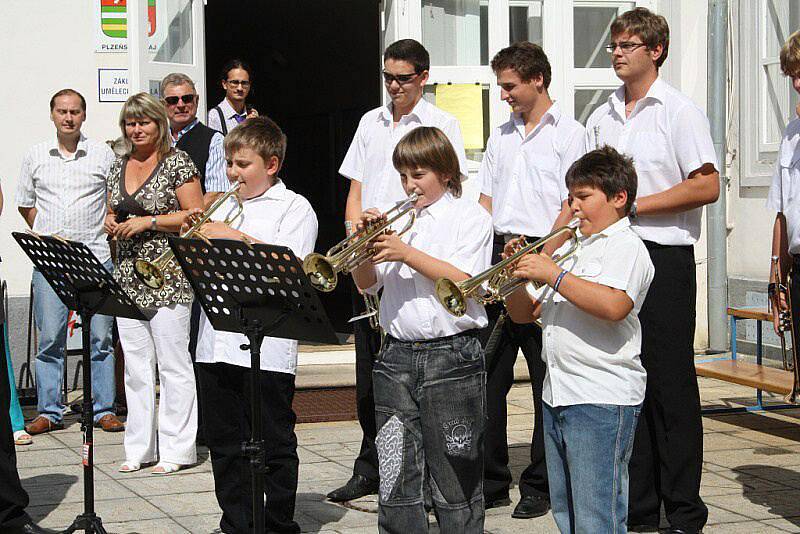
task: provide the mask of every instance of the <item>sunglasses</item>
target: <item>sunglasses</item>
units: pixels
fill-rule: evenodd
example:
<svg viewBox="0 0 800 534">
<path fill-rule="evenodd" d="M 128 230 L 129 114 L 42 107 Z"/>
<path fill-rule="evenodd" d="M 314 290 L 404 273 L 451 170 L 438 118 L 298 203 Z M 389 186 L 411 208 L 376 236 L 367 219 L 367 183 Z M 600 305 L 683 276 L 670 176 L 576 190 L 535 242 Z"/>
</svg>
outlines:
<svg viewBox="0 0 800 534">
<path fill-rule="evenodd" d="M 171 106 L 177 105 L 179 101 L 181 101 L 186 104 L 192 104 L 195 100 L 196 94 L 186 94 L 181 96 L 173 96 L 165 97 L 164 99 L 167 104 Z"/>
<path fill-rule="evenodd" d="M 400 74 L 396 75 L 383 71 L 382 73 L 384 81 L 387 85 L 391 85 L 392 82 L 395 81 L 401 86 L 406 84 L 410 82 L 422 73 Z"/>
</svg>

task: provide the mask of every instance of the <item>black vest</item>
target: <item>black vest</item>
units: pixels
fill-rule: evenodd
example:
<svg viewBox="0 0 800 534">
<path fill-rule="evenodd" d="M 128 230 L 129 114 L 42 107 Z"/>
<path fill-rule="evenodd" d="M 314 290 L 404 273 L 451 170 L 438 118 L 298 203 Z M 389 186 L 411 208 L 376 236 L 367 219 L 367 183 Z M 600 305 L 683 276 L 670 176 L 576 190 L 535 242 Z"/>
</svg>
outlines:
<svg viewBox="0 0 800 534">
<path fill-rule="evenodd" d="M 193 162 L 198 169 L 200 177 L 200 182 L 202 191 L 205 195 L 206 190 L 205 183 L 205 176 L 206 166 L 209 156 L 209 150 L 212 137 L 218 132 L 198 122 L 193 128 L 183 135 L 176 144 L 176 148 L 187 152 Z"/>
</svg>

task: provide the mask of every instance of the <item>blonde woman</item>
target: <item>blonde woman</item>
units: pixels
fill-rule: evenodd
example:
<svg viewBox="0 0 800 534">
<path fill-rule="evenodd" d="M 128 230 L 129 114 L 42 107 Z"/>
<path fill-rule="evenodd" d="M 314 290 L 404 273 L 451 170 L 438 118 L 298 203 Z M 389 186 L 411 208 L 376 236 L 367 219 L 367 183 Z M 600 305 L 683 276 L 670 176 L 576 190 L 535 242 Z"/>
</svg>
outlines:
<svg viewBox="0 0 800 534">
<path fill-rule="evenodd" d="M 177 267 L 164 273 L 166 283 L 159 289 L 151 289 L 138 279 L 132 267 L 137 259 L 152 261 L 168 249 L 167 235 L 178 231 L 189 210 L 202 207 L 202 196 L 197 169 L 185 152 L 173 148 L 170 140 L 168 118 L 163 104 L 150 94 L 140 93 L 130 97 L 122 108 L 119 121 L 124 151 L 113 163 L 108 176 L 109 212 L 106 218 L 106 231 L 117 239 L 117 260 L 114 276 L 133 300 L 152 318 L 148 321 L 119 318 L 118 322 L 119 336 L 125 355 L 125 385 L 128 408 L 128 416 L 124 442 L 126 459 L 118 470 L 131 473 L 157 461 L 152 474 L 169 474 L 196 462 L 195 441 L 197 426 L 197 404 L 194 374 L 188 348 L 190 309 L 193 296 L 189 283 Z M 160 403 L 156 420 L 155 364 L 159 369 Z"/>
</svg>

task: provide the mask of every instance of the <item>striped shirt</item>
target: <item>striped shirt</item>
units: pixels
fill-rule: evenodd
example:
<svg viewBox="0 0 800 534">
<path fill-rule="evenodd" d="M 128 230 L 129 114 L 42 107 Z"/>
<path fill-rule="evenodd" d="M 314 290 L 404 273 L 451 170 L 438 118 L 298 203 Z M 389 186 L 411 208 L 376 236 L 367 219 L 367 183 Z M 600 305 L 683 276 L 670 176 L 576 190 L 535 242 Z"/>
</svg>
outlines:
<svg viewBox="0 0 800 534">
<path fill-rule="evenodd" d="M 76 151 L 67 157 L 59 151 L 57 138 L 37 144 L 29 149 L 23 159 L 16 196 L 17 206 L 25 208 L 36 208 L 36 215 L 33 226 L 35 232 L 48 235 L 53 234 L 84 243 L 104 263 L 111 258 L 103 225 L 107 210 L 107 198 L 106 181 L 109 168 L 115 157 L 111 149 L 104 143 L 87 139 L 82 133 Z"/>
<path fill-rule="evenodd" d="M 221 133 L 215 133 L 211 140 L 209 148 L 209 156 L 206 163 L 205 176 L 205 190 L 208 192 L 227 192 L 230 187 L 230 182 L 227 177 L 226 172 L 226 162 L 223 143 L 225 139 Z M 191 130 L 195 125 L 199 123 L 199 119 L 196 119 L 180 131 L 176 137 L 171 136 L 173 146 L 175 146 L 182 136 Z"/>
</svg>

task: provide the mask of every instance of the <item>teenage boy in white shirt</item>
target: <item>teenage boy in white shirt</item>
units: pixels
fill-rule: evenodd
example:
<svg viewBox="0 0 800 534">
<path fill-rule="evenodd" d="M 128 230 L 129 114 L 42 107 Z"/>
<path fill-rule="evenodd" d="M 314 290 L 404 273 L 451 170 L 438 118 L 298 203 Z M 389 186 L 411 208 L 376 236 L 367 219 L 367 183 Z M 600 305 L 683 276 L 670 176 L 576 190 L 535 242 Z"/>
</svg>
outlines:
<svg viewBox="0 0 800 534">
<path fill-rule="evenodd" d="M 543 360 L 548 368 L 543 390 L 545 441 L 553 517 L 561 533 L 584 532 L 625 533 L 628 502 L 627 464 L 632 450 L 635 430 L 644 397 L 647 376 L 640 360 L 641 327 L 637 316 L 655 273 L 647 249 L 631 227 L 627 215 L 636 196 L 637 180 L 632 161 L 612 148 L 604 147 L 587 154 L 572 165 L 566 177 L 572 211 L 580 221 L 577 252 L 559 266 L 547 255 L 527 254 L 515 266 L 514 276 L 545 284 L 537 288 L 531 285 L 518 289 L 506 302 L 513 321 L 525 323 L 541 317 L 544 334 Z M 573 243 L 569 242 L 557 251 L 556 255 L 564 254 Z M 514 251 L 510 244 L 505 253 Z"/>
<path fill-rule="evenodd" d="M 483 532 L 484 514 L 482 487 L 485 388 L 485 367 L 477 330 L 488 325 L 484 308 L 471 300 L 463 317 L 454 317 L 437 300 L 434 282 L 442 276 L 458 282 L 489 267 L 492 233 L 490 215 L 474 201 L 460 198 L 461 178 L 457 156 L 444 133 L 437 128 L 421 127 L 409 132 L 396 147 L 392 157 L 406 194 L 418 193 L 416 224 L 402 238 L 396 233 L 382 234 L 375 239 L 373 261 L 364 263 L 352 273 L 358 288 L 374 294 L 383 287 L 379 318 L 386 335 L 383 347 L 375 362 L 373 373 L 380 477 L 378 529 L 381 533 L 428 532 L 425 491 L 428 487 L 441 532 L 476 534 Z M 378 210 L 368 210 L 362 217 L 361 226 L 380 217 Z"/>
<path fill-rule="evenodd" d="M 800 318 L 800 205 L 793 190 L 800 179 L 800 118 L 796 118 L 787 124 L 781 143 L 772 184 L 768 196 L 767 206 L 777 212 L 773 229 L 772 250 L 769 291 L 771 297 L 775 295 L 777 284 L 786 285 L 788 272 L 792 271 L 791 300 L 793 305 L 792 314 L 797 329 Z M 791 79 L 794 90 L 800 94 L 800 30 L 791 35 L 779 53 L 782 72 Z M 777 333 L 780 312 L 786 309 L 788 303 L 782 301 L 780 306 L 772 306 L 773 321 Z M 776 262 L 780 262 L 781 279 L 777 279 Z"/>
<path fill-rule="evenodd" d="M 528 42 L 518 42 L 498 52 L 491 64 L 501 90 L 501 98 L 511 106 L 512 112 L 508 121 L 491 132 L 479 175 L 482 185 L 480 202 L 492 215 L 495 236 L 493 262 L 498 262 L 506 242 L 512 237 L 525 235 L 532 241 L 549 233 L 553 227 L 566 225 L 572 215 L 565 205 L 567 194 L 564 177 L 569 166 L 585 152 L 583 126 L 563 113 L 549 96 L 548 89 L 551 79 L 551 67 L 542 47 Z M 540 404 L 545 369 L 541 360 L 541 329 L 536 325 L 503 321 L 496 327 L 501 329 L 493 354 L 487 354 L 487 423 L 484 488 L 487 509 L 508 503 L 512 477 L 508 466 L 507 421 L 507 395 L 514 380 L 514 366 L 520 348 L 526 359 L 531 379 L 535 409 L 533 433 L 530 452 L 530 463 L 520 476 L 519 487 L 521 498 L 511 515 L 516 518 L 530 518 L 544 515 L 549 509 L 549 501 Z M 494 329 L 503 307 L 499 304 L 487 307 L 491 325 L 484 336 Z"/>
<path fill-rule="evenodd" d="M 460 172 L 466 176 L 467 167 L 461 132 L 456 118 L 423 100 L 423 92 L 429 76 L 430 60 L 427 50 L 418 42 L 412 39 L 403 39 L 392 44 L 385 50 L 383 76 L 385 88 L 390 98 L 390 103 L 367 112 L 361 119 L 354 137 L 338 172 L 350 181 L 345 213 L 345 226 L 348 233 L 357 225 L 364 210 L 374 207 L 383 212 L 405 197 L 399 176 L 391 161 L 392 152 L 400 139 L 408 132 L 420 126 L 435 126 L 443 131 L 456 151 Z M 374 442 L 376 433 L 372 381 L 372 365 L 380 346 L 380 334 L 369 327 L 367 321 L 361 320 L 354 323 L 356 355 L 356 391 L 358 416 L 363 435 L 361 449 L 354 463 L 353 475 L 345 485 L 329 493 L 328 498 L 335 502 L 347 501 L 378 492 L 378 462 Z M 363 314 L 364 304 L 362 297 L 353 289 L 353 307 L 356 314 Z"/>
<path fill-rule="evenodd" d="M 240 348 L 248 339 L 242 334 L 215 331 L 203 312 L 199 328 L 196 365 L 200 396 L 205 418 L 206 440 L 211 456 L 217 499 L 223 514 L 220 524 L 222 532 L 250 532 L 252 528 L 252 491 L 249 459 L 241 451 L 243 437 L 251 436 L 250 411 L 250 352 Z M 203 225 L 201 232 L 209 238 L 240 239 L 288 246 L 300 258 L 313 251 L 318 229 L 317 218 L 309 202 L 302 196 L 288 189 L 278 175 L 285 154 L 286 138 L 278 126 L 266 116 L 250 119 L 229 133 L 225 140 L 228 178 L 240 184 L 239 195 L 243 202 L 243 213 L 230 227 L 220 222 L 236 208 L 232 200 L 211 217 L 216 221 Z M 262 421 L 266 451 L 266 470 L 265 526 L 269 532 L 301 532 L 293 518 L 298 478 L 297 439 L 294 430 L 296 417 L 292 409 L 297 358 L 297 341 L 266 337 L 261 346 L 261 383 Z"/>
<path fill-rule="evenodd" d="M 706 116 L 690 99 L 658 78 L 658 70 L 668 56 L 669 28 L 665 18 L 641 7 L 622 14 L 611 24 L 609 51 L 616 74 L 625 83 L 587 120 L 586 131 L 588 149 L 607 144 L 633 158 L 638 177 L 638 196 L 629 215 L 635 232 L 643 239 L 655 267 L 655 277 L 640 314 L 643 334 L 642 362 L 649 376 L 642 417 L 638 426 L 630 468 L 630 492 L 629 529 L 636 531 L 658 531 L 662 501 L 672 532 L 699 533 L 707 519 L 708 511 L 699 494 L 703 453 L 699 392 L 695 373 L 693 348 L 696 310 L 696 279 L 693 247 L 700 235 L 702 206 L 717 200 L 720 188 L 716 156 Z"/>
</svg>

